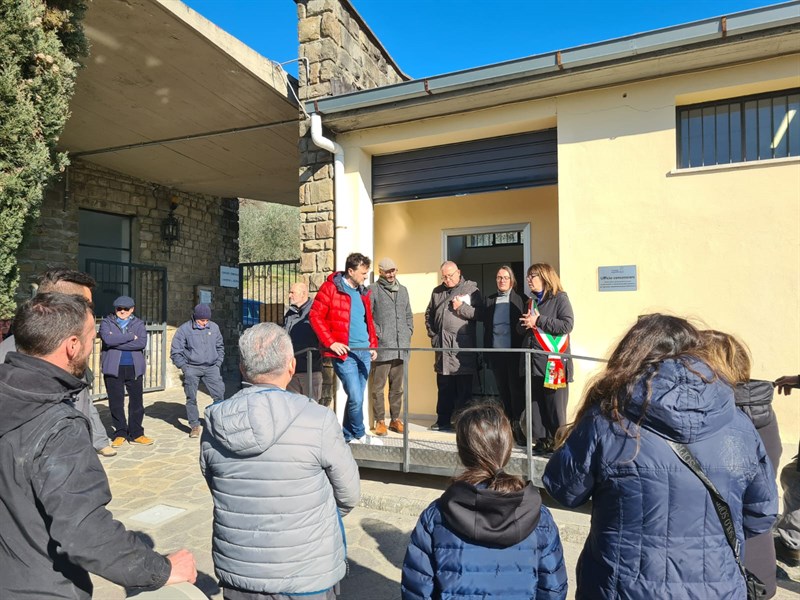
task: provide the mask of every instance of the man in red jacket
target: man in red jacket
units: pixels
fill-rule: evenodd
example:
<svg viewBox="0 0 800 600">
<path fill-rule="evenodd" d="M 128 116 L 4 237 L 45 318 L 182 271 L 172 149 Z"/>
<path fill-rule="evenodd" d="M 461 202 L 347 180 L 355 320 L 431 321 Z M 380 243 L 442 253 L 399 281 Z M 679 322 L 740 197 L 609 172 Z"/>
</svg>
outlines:
<svg viewBox="0 0 800 600">
<path fill-rule="evenodd" d="M 369 258 L 359 253 L 352 253 L 346 258 L 345 271 L 332 273 L 320 288 L 312 305 L 309 317 L 310 323 L 320 342 L 322 355 L 333 358 L 334 370 L 341 381 L 347 396 L 346 408 L 342 428 L 345 440 L 349 443 L 368 443 L 363 418 L 364 394 L 372 360 L 376 358 L 376 351 L 364 349 L 377 347 L 378 343 L 372 316 L 369 291 L 364 285 L 371 263 Z"/>
</svg>

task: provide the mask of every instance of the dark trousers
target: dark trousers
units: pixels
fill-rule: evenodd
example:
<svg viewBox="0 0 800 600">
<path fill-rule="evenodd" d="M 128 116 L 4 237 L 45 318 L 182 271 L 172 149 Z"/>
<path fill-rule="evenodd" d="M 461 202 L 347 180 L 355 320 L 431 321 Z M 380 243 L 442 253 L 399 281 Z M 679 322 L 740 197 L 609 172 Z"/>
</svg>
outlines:
<svg viewBox="0 0 800 600">
<path fill-rule="evenodd" d="M 217 366 L 201 366 L 185 365 L 183 369 L 184 381 L 183 381 L 186 400 L 187 418 L 190 427 L 200 426 L 199 413 L 196 396 L 201 380 L 205 385 L 213 401 L 223 400 L 225 393 L 225 386 L 220 373 L 220 368 Z"/>
<path fill-rule="evenodd" d="M 403 388 L 404 362 L 400 358 L 388 361 L 372 362 L 369 380 L 369 394 L 375 422 L 385 420 L 385 402 L 384 389 L 388 378 L 389 386 L 389 403 L 391 420 L 399 419 L 403 398 Z"/>
<path fill-rule="evenodd" d="M 520 354 L 508 353 L 492 353 L 486 355 L 491 362 L 491 368 L 499 393 L 502 404 L 507 417 L 512 423 L 519 421 L 525 407 L 524 386 L 524 381 L 519 372 Z"/>
<path fill-rule="evenodd" d="M 109 408 L 111 413 L 114 432 L 112 438 L 121 437 L 132 440 L 144 435 L 143 422 L 144 413 L 143 398 L 143 376 L 135 378 L 135 371 L 132 365 L 119 366 L 118 377 L 104 375 L 105 386 L 109 401 Z M 128 395 L 128 418 L 126 422 L 124 399 L 126 388 Z"/>
<path fill-rule="evenodd" d="M 556 390 L 544 387 L 544 376 L 533 376 L 532 381 L 532 404 L 538 404 L 539 413 L 544 436 L 548 440 L 553 440 L 558 429 L 567 423 L 568 387 L 562 388 Z M 537 430 L 534 426 L 534 435 Z"/>
<path fill-rule="evenodd" d="M 312 371 L 311 385 L 309 387 L 308 372 L 304 371 L 302 372 L 295 372 L 285 390 L 295 393 L 304 395 L 315 400 L 319 401 L 321 397 L 322 383 L 322 371 Z"/>
<path fill-rule="evenodd" d="M 452 427 L 451 422 L 455 413 L 455 417 L 468 405 L 472 398 L 473 374 L 459 375 L 445 375 L 437 374 L 438 397 L 437 402 L 437 423 L 440 428 L 445 429 Z"/>
</svg>

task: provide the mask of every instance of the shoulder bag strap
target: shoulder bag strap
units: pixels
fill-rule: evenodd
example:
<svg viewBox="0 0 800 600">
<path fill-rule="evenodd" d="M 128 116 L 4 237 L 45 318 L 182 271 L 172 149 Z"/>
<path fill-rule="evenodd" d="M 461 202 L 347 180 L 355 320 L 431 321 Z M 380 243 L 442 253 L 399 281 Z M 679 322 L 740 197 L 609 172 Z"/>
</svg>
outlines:
<svg viewBox="0 0 800 600">
<path fill-rule="evenodd" d="M 683 463 L 698 477 L 708 490 L 716 512 L 722 525 L 724 532 L 740 571 L 746 579 L 746 573 L 740 559 L 740 548 L 729 506 L 714 485 L 708 478 L 697 461 L 686 445 L 677 443 L 670 440 L 665 440 Z"/>
</svg>

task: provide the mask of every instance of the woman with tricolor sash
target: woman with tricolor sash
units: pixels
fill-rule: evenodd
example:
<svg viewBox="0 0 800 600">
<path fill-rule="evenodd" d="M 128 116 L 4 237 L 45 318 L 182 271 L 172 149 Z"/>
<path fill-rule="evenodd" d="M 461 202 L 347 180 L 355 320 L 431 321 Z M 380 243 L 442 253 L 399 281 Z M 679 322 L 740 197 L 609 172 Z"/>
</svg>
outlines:
<svg viewBox="0 0 800 600">
<path fill-rule="evenodd" d="M 554 268 L 547 263 L 537 263 L 530 266 L 527 273 L 527 280 L 532 293 L 528 305 L 528 311 L 520 319 L 520 327 L 526 331 L 522 347 L 538 349 L 550 354 L 537 353 L 532 355 L 532 412 L 538 411 L 545 438 L 534 439 L 534 451 L 549 453 L 553 451 L 555 436 L 559 428 L 567 423 L 568 384 L 572 379 L 571 359 L 560 357 L 557 353 L 569 352 L 569 336 L 574 326 L 574 313 L 568 297 Z M 537 422 L 536 415 L 532 414 L 533 422 Z"/>
</svg>

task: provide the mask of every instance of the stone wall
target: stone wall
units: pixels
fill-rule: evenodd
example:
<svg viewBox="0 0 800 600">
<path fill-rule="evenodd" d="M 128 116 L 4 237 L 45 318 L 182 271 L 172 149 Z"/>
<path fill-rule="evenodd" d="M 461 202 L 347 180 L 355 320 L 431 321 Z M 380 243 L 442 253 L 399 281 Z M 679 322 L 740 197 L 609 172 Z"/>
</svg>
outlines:
<svg viewBox="0 0 800 600">
<path fill-rule="evenodd" d="M 300 57 L 309 60 L 308 78 L 302 63 L 299 68 L 299 97 L 301 102 L 400 82 L 408 79 L 350 3 L 346 0 L 296 0 L 298 11 L 298 34 L 300 46 Z M 310 139 L 310 120 L 301 121 L 299 146 L 301 160 L 299 198 L 301 210 L 301 273 L 309 282 L 314 292 L 330 272 L 343 266 L 334 264 L 333 157 L 329 152 L 318 149 Z"/>
<path fill-rule="evenodd" d="M 21 301 L 30 296 L 30 287 L 39 273 L 51 266 L 78 268 L 78 210 L 85 209 L 133 217 L 132 227 L 131 262 L 165 267 L 167 271 L 167 316 L 170 341 L 175 327 L 190 318 L 195 301 L 195 285 L 212 285 L 212 318 L 221 328 L 226 344 L 226 357 L 222 374 L 233 379 L 238 376 L 238 325 L 240 312 L 237 288 L 219 287 L 220 266 L 238 266 L 238 200 L 186 193 L 167 189 L 77 160 L 68 170 L 65 179 L 48 191 L 42 206 L 40 218 L 19 258 L 21 279 L 18 295 Z M 172 246 L 171 253 L 161 239 L 161 221 L 166 218 L 173 199 L 178 203 L 175 214 L 181 222 L 181 242 Z M 167 386 L 180 385 L 178 371 L 168 364 Z"/>
</svg>

